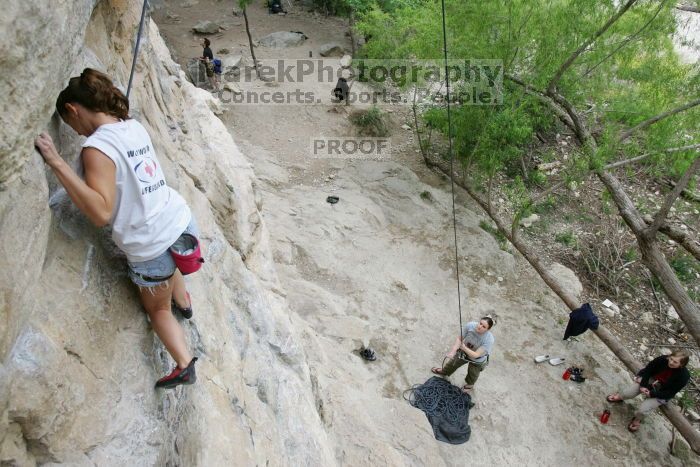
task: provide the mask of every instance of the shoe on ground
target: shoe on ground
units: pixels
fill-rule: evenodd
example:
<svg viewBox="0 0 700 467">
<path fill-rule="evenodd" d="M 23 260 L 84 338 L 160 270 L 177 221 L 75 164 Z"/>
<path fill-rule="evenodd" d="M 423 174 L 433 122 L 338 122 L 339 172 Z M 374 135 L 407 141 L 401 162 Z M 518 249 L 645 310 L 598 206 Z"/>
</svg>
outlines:
<svg viewBox="0 0 700 467">
<path fill-rule="evenodd" d="M 156 388 L 171 389 L 179 385 L 188 385 L 196 382 L 195 361 L 196 363 L 198 357 L 194 357 L 187 367 L 183 369 L 177 367 L 168 375 L 158 380 L 155 386 Z"/>
<path fill-rule="evenodd" d="M 360 356 L 366 360 L 369 361 L 375 361 L 376 359 L 376 355 L 374 351 L 370 348 L 364 348 L 360 350 Z"/>
<path fill-rule="evenodd" d="M 584 377 L 580 374 L 574 374 L 570 376 L 570 381 L 579 382 L 577 383 L 582 383 L 587 379 Z"/>
</svg>

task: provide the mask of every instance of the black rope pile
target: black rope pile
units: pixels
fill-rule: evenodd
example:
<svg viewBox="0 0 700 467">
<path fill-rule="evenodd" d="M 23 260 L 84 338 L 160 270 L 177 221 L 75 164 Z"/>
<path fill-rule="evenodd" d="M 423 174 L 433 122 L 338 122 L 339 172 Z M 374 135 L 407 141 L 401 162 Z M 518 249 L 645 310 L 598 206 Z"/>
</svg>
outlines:
<svg viewBox="0 0 700 467">
<path fill-rule="evenodd" d="M 412 406 L 424 411 L 433 429 L 436 439 L 453 444 L 460 444 L 465 442 L 469 439 L 471 431 L 468 422 L 471 397 L 445 379 L 438 377 L 432 377 L 423 384 L 415 385 L 404 392 L 404 397 Z"/>
</svg>

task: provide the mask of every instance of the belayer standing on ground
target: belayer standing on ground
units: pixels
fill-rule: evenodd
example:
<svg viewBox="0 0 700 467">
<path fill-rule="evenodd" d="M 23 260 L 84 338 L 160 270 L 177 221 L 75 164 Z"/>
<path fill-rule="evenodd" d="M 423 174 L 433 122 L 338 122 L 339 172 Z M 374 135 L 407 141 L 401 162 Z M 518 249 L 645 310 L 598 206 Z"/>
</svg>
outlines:
<svg viewBox="0 0 700 467">
<path fill-rule="evenodd" d="M 154 330 L 178 366 L 171 373 L 157 381 L 156 387 L 171 388 L 181 384 L 192 384 L 196 381 L 195 360 L 188 350 L 183 329 L 171 312 L 171 302 L 187 319 L 192 316 L 191 302 L 181 273 L 177 269 L 168 249 L 185 233 L 196 235 L 196 225 L 186 202 L 176 191 L 168 187 L 149 135 L 142 125 L 128 116 L 129 104 L 123 93 L 115 87 L 108 76 L 98 71 L 86 68 L 79 77 L 70 78 L 68 86 L 58 95 L 56 108 L 63 121 L 79 134 L 87 137 L 80 155 L 85 172 L 83 179 L 61 158 L 50 136 L 44 132 L 36 138 L 35 145 L 76 206 L 98 227 L 110 225 L 114 242 L 127 256 L 130 278 L 139 288 L 142 302 Z"/>
<path fill-rule="evenodd" d="M 664 355 L 657 357 L 635 375 L 633 384 L 620 392 L 608 395 L 606 399 L 610 402 L 619 402 L 636 397 L 641 393 L 645 398 L 638 408 L 628 426 L 628 430 L 632 432 L 638 431 L 644 416 L 661 405 L 664 405 L 686 386 L 690 379 L 690 373 L 686 366 L 689 360 L 689 353 L 684 350 L 677 350 L 669 355 Z"/>
<path fill-rule="evenodd" d="M 468 364 L 468 370 L 463 388 L 464 392 L 471 391 L 481 372 L 487 364 L 489 355 L 493 349 L 494 338 L 490 330 L 494 324 L 493 318 L 487 316 L 482 318 L 478 322 L 474 321 L 466 323 L 462 331 L 462 336 L 457 336 L 455 342 L 447 355 L 448 361 L 444 363 L 442 367 L 434 367 L 431 371 L 435 374 L 442 376 L 449 376 L 462 366 Z"/>
<path fill-rule="evenodd" d="M 200 58 L 205 64 L 206 75 L 210 81 L 210 83 L 215 91 L 218 91 L 219 85 L 218 81 L 218 77 L 214 69 L 214 58 L 213 53 L 210 47 L 211 43 L 208 38 L 204 38 L 202 42 L 203 52 Z"/>
</svg>

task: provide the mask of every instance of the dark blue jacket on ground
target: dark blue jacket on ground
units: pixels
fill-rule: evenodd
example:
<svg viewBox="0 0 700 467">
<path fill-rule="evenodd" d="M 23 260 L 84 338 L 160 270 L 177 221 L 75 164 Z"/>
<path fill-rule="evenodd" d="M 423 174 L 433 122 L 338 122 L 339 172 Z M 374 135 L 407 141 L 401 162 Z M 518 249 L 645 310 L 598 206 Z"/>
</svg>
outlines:
<svg viewBox="0 0 700 467">
<path fill-rule="evenodd" d="M 598 317 L 594 314 L 589 303 L 585 303 L 579 308 L 571 312 L 569 316 L 569 321 L 566 328 L 564 336 L 564 340 L 571 336 L 577 336 L 589 329 L 596 330 L 599 325 Z"/>
</svg>

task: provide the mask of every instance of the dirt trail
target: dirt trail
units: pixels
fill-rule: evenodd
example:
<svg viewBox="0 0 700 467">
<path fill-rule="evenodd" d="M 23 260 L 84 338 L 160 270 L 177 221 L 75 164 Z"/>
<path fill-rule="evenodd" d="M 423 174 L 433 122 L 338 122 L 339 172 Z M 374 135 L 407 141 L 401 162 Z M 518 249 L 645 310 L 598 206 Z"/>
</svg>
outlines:
<svg viewBox="0 0 700 467">
<path fill-rule="evenodd" d="M 312 373 L 318 412 L 334 442 L 339 465 L 463 465 L 467 462 L 485 465 L 683 465 L 666 453 L 671 431 L 660 414 L 649 417 L 636 437 L 625 430 L 633 409 L 630 405 L 612 407 L 611 423 L 602 426 L 596 416 L 606 406 L 602 398 L 617 386 L 629 382 L 629 376 L 606 348 L 589 333 L 566 345 L 561 340 L 567 316 L 565 308 L 521 258 L 500 250 L 496 241 L 478 225 L 484 217 L 463 193 L 456 194 L 464 321 L 493 312 L 499 319 L 494 331 L 496 343 L 491 363 L 479 380 L 471 419 L 472 439 L 457 447 L 435 441 L 424 415 L 403 401 L 402 391 L 429 378 L 429 368 L 441 362 L 458 329 L 450 191 L 449 182 L 425 168 L 415 148 L 412 133 L 400 127 L 409 121 L 406 107 L 388 106 L 392 116 L 391 159 L 383 161 L 310 158 L 309 140 L 314 137 L 353 134 L 346 112 L 327 105 L 229 105 L 221 117 L 255 168 L 263 193 L 263 216 L 270 231 L 275 260 Z M 200 53 L 199 39 L 189 31 L 198 20 L 216 20 L 228 29 L 211 37 L 215 56 L 222 47 L 234 54 L 249 55 L 243 21 L 221 2 L 201 0 L 188 8 L 174 0 L 153 15 L 179 63 Z M 254 39 L 276 31 L 303 31 L 309 38 L 302 46 L 280 49 L 256 48 L 259 58 L 302 59 L 325 42 L 336 41 L 349 45 L 344 21 L 307 13 L 297 2 L 286 17 L 270 15 L 257 4 L 248 10 Z M 583 385 L 561 380 L 562 367 L 533 363 L 533 355 L 560 355 L 586 369 L 588 379 Z M 366 364 L 355 352 L 364 342 L 374 347 L 379 359 Z M 240 85 L 245 89 L 286 88 L 254 81 Z M 341 200 L 333 207 L 324 201 L 332 193 Z M 451 380 L 458 385 L 466 371 L 461 369 Z M 167 18 L 168 13 L 180 16 L 179 22 Z"/>
</svg>

